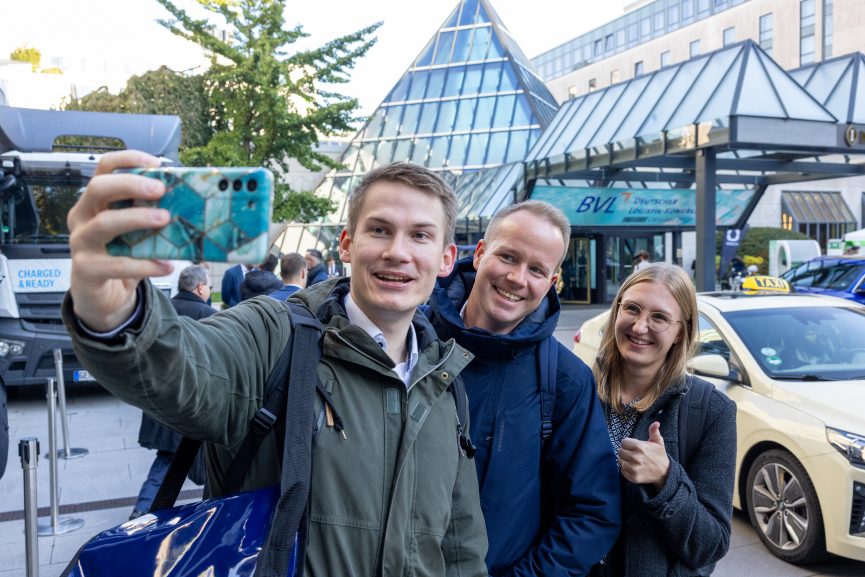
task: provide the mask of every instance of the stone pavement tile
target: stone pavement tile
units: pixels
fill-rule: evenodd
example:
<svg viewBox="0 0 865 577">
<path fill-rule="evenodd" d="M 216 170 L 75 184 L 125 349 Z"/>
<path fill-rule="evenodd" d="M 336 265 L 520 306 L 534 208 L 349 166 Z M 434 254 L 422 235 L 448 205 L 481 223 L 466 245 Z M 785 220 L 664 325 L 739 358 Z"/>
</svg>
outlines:
<svg viewBox="0 0 865 577">
<path fill-rule="evenodd" d="M 760 543 L 745 545 L 730 549 L 727 554 L 716 566 L 713 577 L 738 577 L 756 575 L 763 577 L 803 577 L 815 575 L 815 571 L 806 569 L 789 564 L 775 557 Z"/>
<path fill-rule="evenodd" d="M 747 513 L 734 509 L 732 520 L 732 529 L 730 545 L 730 549 L 746 545 L 759 544 L 761 543 L 760 539 L 756 532 L 751 525 Z"/>
<path fill-rule="evenodd" d="M 53 564 L 40 566 L 40 577 L 59 577 L 65 569 L 67 564 L 63 563 Z M 25 568 L 8 571 L 2 570 L 6 568 L 0 568 L 0 577 L 26 577 L 26 572 Z"/>
</svg>

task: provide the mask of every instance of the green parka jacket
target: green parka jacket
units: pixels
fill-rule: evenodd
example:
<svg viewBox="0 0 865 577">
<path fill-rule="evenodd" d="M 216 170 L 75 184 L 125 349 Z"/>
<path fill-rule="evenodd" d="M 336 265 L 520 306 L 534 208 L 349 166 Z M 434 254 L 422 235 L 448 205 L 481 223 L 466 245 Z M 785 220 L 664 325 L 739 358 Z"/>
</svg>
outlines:
<svg viewBox="0 0 865 577">
<path fill-rule="evenodd" d="M 487 542 L 474 464 L 458 450 L 456 406 L 447 388 L 473 356 L 452 341 L 442 343 L 421 313 L 413 318 L 420 352 L 408 390 L 392 370 L 394 363 L 363 329 L 349 324 L 342 302 L 351 279 L 332 279 L 296 293 L 291 299 L 305 303 L 326 325 L 318 373 L 344 423 L 346 438 L 326 425 L 318 438 L 314 458 L 309 544 L 304 572 L 308 577 L 347 575 L 487 576 L 485 561 Z M 285 305 L 268 297 L 258 297 L 199 322 L 177 316 L 168 299 L 148 282 L 143 282 L 144 312 L 140 325 L 121 334 L 116 345 L 89 339 L 80 329 L 68 294 L 62 312 L 78 359 L 105 388 L 171 429 L 207 442 L 209 488 L 213 496 L 220 495 L 225 476 L 255 414 L 262 404 L 264 383 L 290 337 L 290 325 Z M 242 491 L 278 484 L 281 473 L 273 432 L 263 442 L 243 482 Z"/>
</svg>

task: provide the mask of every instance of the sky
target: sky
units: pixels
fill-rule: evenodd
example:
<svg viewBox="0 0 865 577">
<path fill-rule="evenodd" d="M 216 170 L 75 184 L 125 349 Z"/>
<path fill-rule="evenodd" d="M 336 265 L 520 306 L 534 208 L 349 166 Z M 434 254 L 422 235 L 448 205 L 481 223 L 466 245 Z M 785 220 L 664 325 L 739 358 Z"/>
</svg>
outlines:
<svg viewBox="0 0 865 577">
<path fill-rule="evenodd" d="M 165 64 L 176 71 L 206 65 L 198 46 L 172 35 L 155 21 L 171 15 L 155 0 L 87 0 L 80 2 L 65 0 L 0 0 L 0 10 L 5 24 L 0 43 L 0 58 L 5 58 L 16 47 L 25 42 L 40 49 L 44 56 L 42 67 L 48 67 L 52 56 L 131 64 L 137 72 Z M 338 86 L 338 92 L 358 98 L 362 115 L 371 114 L 457 4 L 457 0 L 325 0 L 299 2 L 288 0 L 286 14 L 287 25 L 301 24 L 311 36 L 295 44 L 298 49 L 310 49 L 379 21 L 384 22 L 376 34 L 378 41 L 351 73 L 350 83 Z M 618 17 L 633 0 L 491 0 L 493 6 L 527 56 L 531 58 Z M 175 4 L 197 17 L 207 17 L 220 26 L 219 17 L 206 11 L 193 0 L 175 0 Z"/>
</svg>

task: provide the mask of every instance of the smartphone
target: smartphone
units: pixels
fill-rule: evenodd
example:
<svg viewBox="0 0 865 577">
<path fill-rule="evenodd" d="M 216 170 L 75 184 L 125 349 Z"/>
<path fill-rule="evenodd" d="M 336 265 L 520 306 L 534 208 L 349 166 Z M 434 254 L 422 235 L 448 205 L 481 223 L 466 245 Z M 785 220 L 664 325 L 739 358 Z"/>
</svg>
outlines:
<svg viewBox="0 0 865 577">
<path fill-rule="evenodd" d="M 151 259 L 253 263 L 262 262 L 267 256 L 269 245 L 268 230 L 272 215 L 273 173 L 265 168 L 237 167 L 214 168 L 204 167 L 166 167 L 153 169 L 119 169 L 114 172 L 130 173 L 160 180 L 165 184 L 166 193 L 159 201 L 129 200 L 113 203 L 111 208 L 150 207 L 167 209 L 172 214 L 169 224 L 160 229 L 134 231 L 118 236 L 107 245 L 108 254 L 143 259 Z"/>
</svg>

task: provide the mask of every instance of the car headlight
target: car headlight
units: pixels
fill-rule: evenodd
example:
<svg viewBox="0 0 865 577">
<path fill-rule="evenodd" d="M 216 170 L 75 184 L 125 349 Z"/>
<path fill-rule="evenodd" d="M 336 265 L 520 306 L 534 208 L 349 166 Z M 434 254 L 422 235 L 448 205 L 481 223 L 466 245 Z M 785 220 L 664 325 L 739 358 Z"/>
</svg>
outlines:
<svg viewBox="0 0 865 577">
<path fill-rule="evenodd" d="M 840 430 L 827 427 L 827 439 L 831 445 L 848 458 L 849 462 L 854 466 L 861 468 L 865 468 L 865 456 L 862 451 L 865 451 L 865 436 L 858 435 Z"/>
<path fill-rule="evenodd" d="M 0 340 L 0 358 L 4 358 L 10 355 L 15 356 L 22 354 L 25 346 L 25 343 L 19 341 L 5 340 Z"/>
</svg>

